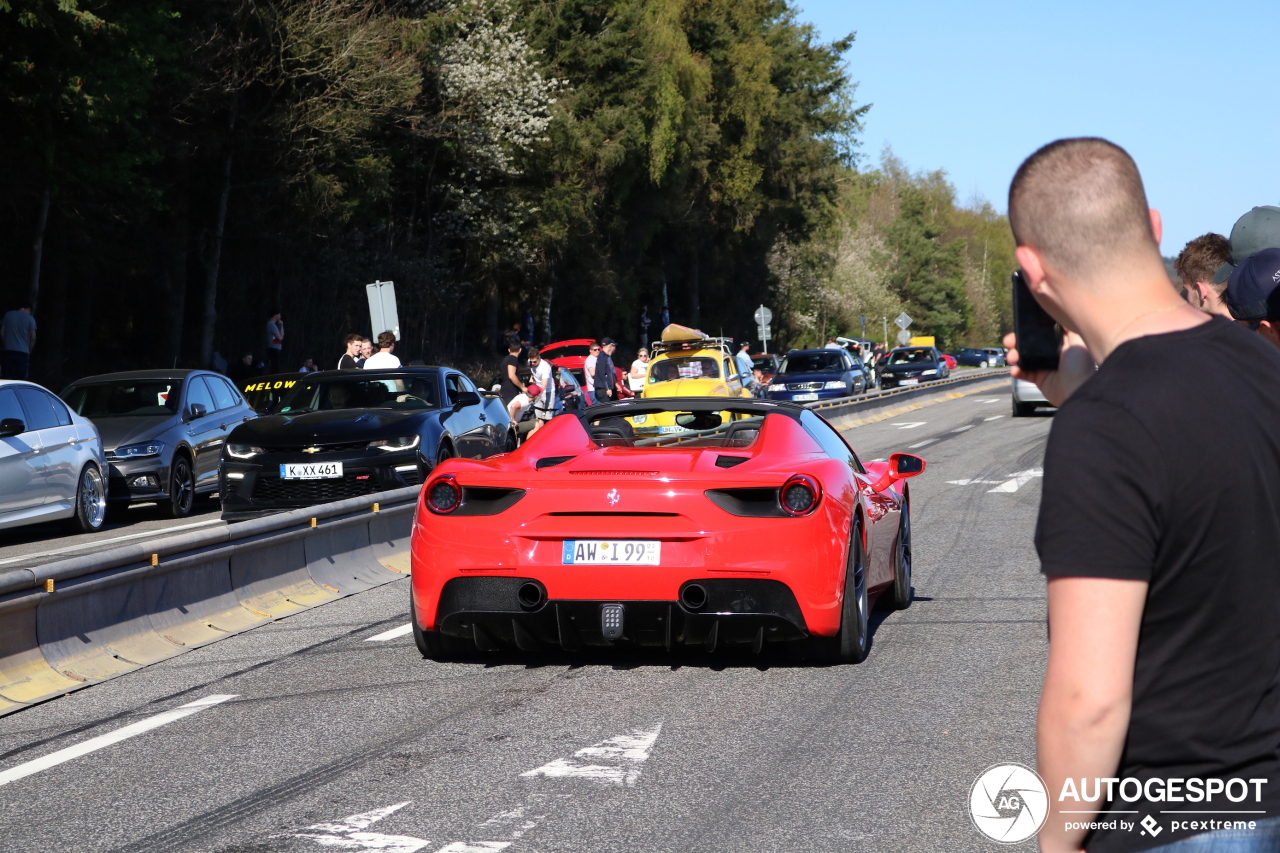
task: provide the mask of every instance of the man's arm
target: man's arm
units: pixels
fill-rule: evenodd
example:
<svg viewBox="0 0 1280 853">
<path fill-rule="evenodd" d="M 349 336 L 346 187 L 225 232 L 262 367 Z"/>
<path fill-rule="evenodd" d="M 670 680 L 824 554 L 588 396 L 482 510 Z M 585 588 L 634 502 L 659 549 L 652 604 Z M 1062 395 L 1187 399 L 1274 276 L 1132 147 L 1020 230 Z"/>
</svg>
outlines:
<svg viewBox="0 0 1280 853">
<path fill-rule="evenodd" d="M 1037 721 L 1038 766 L 1049 792 L 1050 812 L 1039 837 L 1041 853 L 1075 853 L 1081 850 L 1086 831 L 1065 829 L 1066 822 L 1089 822 L 1104 801 L 1058 800 L 1066 779 L 1075 778 L 1077 792 L 1081 790 L 1080 779 L 1112 778 L 1118 767 L 1130 717 L 1134 668 L 1140 624 L 1148 586 L 1147 582 L 1104 578 L 1050 576 L 1048 581 L 1049 655 Z M 1063 809 L 1086 813 L 1060 814 Z"/>
<path fill-rule="evenodd" d="M 517 365 L 508 363 L 507 368 L 508 377 L 511 382 L 518 387 L 520 386 L 517 369 Z"/>
<path fill-rule="evenodd" d="M 28 351 L 33 353 L 37 335 L 36 329 L 32 328 L 29 332 Z"/>
</svg>

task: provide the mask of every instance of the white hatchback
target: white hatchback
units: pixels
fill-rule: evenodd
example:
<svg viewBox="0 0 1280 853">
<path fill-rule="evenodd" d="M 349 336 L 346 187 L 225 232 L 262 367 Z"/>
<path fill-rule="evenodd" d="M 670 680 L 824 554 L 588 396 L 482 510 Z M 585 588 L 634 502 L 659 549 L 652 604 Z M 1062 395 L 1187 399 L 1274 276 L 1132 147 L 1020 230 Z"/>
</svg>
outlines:
<svg viewBox="0 0 1280 853">
<path fill-rule="evenodd" d="M 105 520 L 107 491 L 104 473 L 107 469 L 101 440 L 93 423 L 71 411 L 61 400 L 38 384 L 7 379 L 0 382 L 0 529 L 66 518 L 79 533 L 99 530 Z"/>
</svg>

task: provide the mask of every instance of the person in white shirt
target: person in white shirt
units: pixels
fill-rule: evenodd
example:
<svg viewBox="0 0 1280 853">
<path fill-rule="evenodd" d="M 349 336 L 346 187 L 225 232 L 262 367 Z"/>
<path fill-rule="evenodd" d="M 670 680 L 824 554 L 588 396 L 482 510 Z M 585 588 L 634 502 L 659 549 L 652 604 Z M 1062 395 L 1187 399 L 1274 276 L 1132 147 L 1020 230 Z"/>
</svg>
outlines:
<svg viewBox="0 0 1280 853">
<path fill-rule="evenodd" d="M 755 387 L 755 382 L 753 370 L 754 366 L 749 353 L 750 342 L 744 342 L 740 345 L 740 349 L 734 358 L 739 371 L 744 388 L 751 389 Z"/>
<path fill-rule="evenodd" d="M 630 389 L 637 398 L 641 397 L 644 389 L 649 361 L 649 354 L 647 348 L 641 347 L 638 351 L 638 358 L 632 363 L 628 376 L 628 382 Z"/>
<path fill-rule="evenodd" d="M 824 347 L 824 349 L 844 349 L 844 346 L 841 344 L 834 338 L 830 338 Z"/>
<path fill-rule="evenodd" d="M 555 390 L 552 377 L 552 366 L 541 358 L 540 354 L 537 350 L 531 349 L 529 354 L 528 361 L 531 371 L 531 387 L 539 387 L 539 393 L 533 396 L 532 400 L 534 408 L 535 422 L 529 436 L 533 435 L 548 421 L 555 415 Z"/>
<path fill-rule="evenodd" d="M 593 394 L 595 371 L 596 373 L 596 365 L 600 351 L 600 346 L 593 342 L 589 347 L 589 353 L 584 362 L 584 375 L 583 390 L 587 397 L 589 405 L 593 405 L 595 401 Z"/>
<path fill-rule="evenodd" d="M 370 356 L 363 365 L 363 369 L 377 369 L 396 368 L 401 366 L 400 360 L 392 354 L 396 341 L 395 335 L 390 331 L 385 331 L 377 336 L 379 351 Z"/>
</svg>

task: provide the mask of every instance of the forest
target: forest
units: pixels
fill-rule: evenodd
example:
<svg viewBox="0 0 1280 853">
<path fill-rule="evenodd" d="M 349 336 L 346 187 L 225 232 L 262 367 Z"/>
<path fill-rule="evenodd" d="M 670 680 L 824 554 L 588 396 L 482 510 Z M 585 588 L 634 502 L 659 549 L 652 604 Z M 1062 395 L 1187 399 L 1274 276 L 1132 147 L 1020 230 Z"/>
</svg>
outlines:
<svg viewBox="0 0 1280 853">
<path fill-rule="evenodd" d="M 904 310 L 944 347 L 994 344 L 1009 325 L 1008 276 L 1015 262 L 1007 222 L 985 200 L 958 201 L 943 171 L 915 172 L 886 150 L 873 163 L 859 143 L 870 104 L 858 103 L 856 35 L 824 43 L 786 0 L 0 0 L 0 311 L 31 301 L 40 328 L 31 377 L 53 387 L 89 373 L 162 366 L 202 366 L 263 349 L 267 317 L 284 313 L 284 365 L 296 368 L 306 356 L 332 367 L 347 332 L 372 333 L 364 284 L 379 280 L 396 282 L 403 360 L 490 365 L 511 325 L 531 313 L 538 342 L 611 335 L 628 347 L 640 342 L 639 314 L 645 305 L 656 322 L 665 299 L 672 320 L 750 341 L 756 305 L 773 309 L 773 349 L 818 344 L 834 333 L 880 337 L 884 320 Z"/>
</svg>

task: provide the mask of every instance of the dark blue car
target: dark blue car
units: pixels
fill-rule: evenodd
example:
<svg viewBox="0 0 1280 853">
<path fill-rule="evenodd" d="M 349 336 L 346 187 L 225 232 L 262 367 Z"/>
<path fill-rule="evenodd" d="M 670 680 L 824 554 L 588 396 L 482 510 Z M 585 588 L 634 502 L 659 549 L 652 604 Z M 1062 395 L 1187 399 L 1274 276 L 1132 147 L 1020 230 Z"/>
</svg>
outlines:
<svg viewBox="0 0 1280 853">
<path fill-rule="evenodd" d="M 765 395 L 766 399 L 802 402 L 831 399 L 862 393 L 867 387 L 866 376 L 856 358 L 845 349 L 792 350 L 784 357 L 778 371 L 769 384 Z"/>
</svg>

